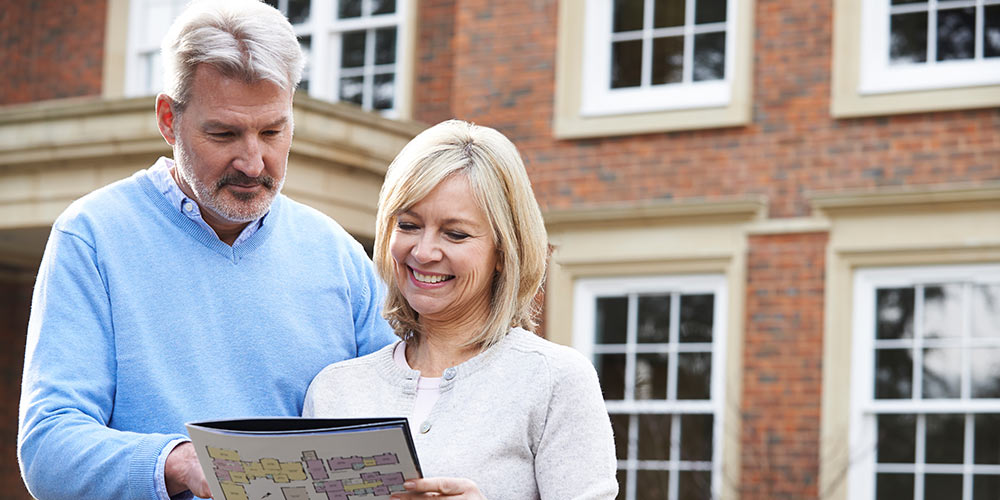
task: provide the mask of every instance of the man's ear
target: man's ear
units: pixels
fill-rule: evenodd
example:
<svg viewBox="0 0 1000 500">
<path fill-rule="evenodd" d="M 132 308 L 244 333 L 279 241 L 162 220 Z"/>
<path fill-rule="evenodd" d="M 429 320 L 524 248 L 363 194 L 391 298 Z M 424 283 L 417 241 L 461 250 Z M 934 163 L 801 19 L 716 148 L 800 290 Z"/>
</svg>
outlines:
<svg viewBox="0 0 1000 500">
<path fill-rule="evenodd" d="M 162 93 L 157 95 L 155 109 L 159 131 L 167 143 L 173 147 L 176 143 L 176 130 L 175 132 L 176 115 L 175 110 L 176 104 L 170 97 Z"/>
</svg>

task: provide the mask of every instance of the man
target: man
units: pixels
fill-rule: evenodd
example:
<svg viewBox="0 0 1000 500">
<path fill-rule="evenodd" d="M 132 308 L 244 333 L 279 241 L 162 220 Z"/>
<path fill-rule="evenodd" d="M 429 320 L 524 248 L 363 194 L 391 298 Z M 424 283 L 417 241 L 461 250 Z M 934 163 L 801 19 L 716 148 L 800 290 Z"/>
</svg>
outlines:
<svg viewBox="0 0 1000 500">
<path fill-rule="evenodd" d="M 299 415 L 307 386 L 315 374 L 329 363 L 375 351 L 395 338 L 379 313 L 382 290 L 360 245 L 330 218 L 280 195 L 293 131 L 292 98 L 304 61 L 291 25 L 276 10 L 253 0 L 222 2 L 214 0 L 193 4 L 174 22 L 163 44 L 167 90 L 156 98 L 156 116 L 162 136 L 173 147 L 174 161 L 162 158 L 153 166 L 77 200 L 55 221 L 38 275 L 29 324 L 19 421 L 18 451 L 22 474 L 31 493 L 38 498 L 125 498 L 148 499 L 211 494 L 182 425 L 188 421 L 270 415 Z"/>
</svg>

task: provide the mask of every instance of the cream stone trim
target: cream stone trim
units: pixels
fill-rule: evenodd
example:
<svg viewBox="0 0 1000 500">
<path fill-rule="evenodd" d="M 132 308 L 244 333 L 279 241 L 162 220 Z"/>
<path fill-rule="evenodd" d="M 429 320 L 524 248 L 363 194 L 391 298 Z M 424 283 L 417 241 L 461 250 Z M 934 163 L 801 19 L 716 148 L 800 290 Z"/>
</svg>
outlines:
<svg viewBox="0 0 1000 500">
<path fill-rule="evenodd" d="M 127 51 L 129 12 L 130 0 L 107 0 L 107 11 L 105 33 L 102 82 L 102 97 L 106 99 L 118 99 L 125 97 L 125 74 Z"/>
<path fill-rule="evenodd" d="M 830 217 L 830 237 L 827 252 L 824 322 L 823 383 L 820 461 L 820 497 L 836 500 L 848 500 L 847 473 L 854 450 L 849 450 L 853 290 L 853 271 L 866 267 L 933 265 L 1000 262 L 1000 200 L 997 196 L 998 185 L 976 187 L 966 186 L 835 194 L 815 194 L 811 197 L 814 208 Z"/>
<path fill-rule="evenodd" d="M 862 95 L 859 91 L 861 38 L 860 31 L 863 0 L 834 0 L 833 58 L 830 113 L 835 117 L 841 118 L 974 108 L 986 108 L 1000 105 L 1000 85 L 921 91 L 909 91 L 885 94 Z"/>
<path fill-rule="evenodd" d="M 119 100 L 88 99 L 52 101 L 5 107 L 0 113 L 0 230 L 48 226 L 74 199 L 149 165 L 159 156 L 170 156 L 171 150 L 160 135 L 156 125 L 152 96 Z M 304 95 L 296 95 L 293 109 L 296 125 L 285 192 L 325 212 L 358 237 L 372 239 L 378 193 L 387 166 L 402 147 L 425 126 L 420 124 L 390 120 L 349 105 L 324 102 Z"/>
<path fill-rule="evenodd" d="M 722 461 L 723 487 L 720 498 L 736 498 L 739 490 L 732 478 L 738 478 L 740 443 L 729 436 L 739 436 L 739 419 L 732 416 L 728 409 L 739 408 L 742 391 L 742 357 L 747 247 L 744 225 L 765 213 L 766 205 L 762 198 L 719 202 L 677 202 L 653 206 L 623 207 L 556 211 L 545 214 L 546 224 L 553 247 L 546 285 L 545 325 L 547 339 L 572 346 L 573 338 L 574 286 L 578 279 L 593 277 L 717 273 L 725 277 L 728 297 L 726 335 L 726 394 L 725 443 Z"/>
<path fill-rule="evenodd" d="M 585 5 L 583 0 L 559 1 L 554 118 L 554 135 L 558 138 L 577 138 L 622 135 L 662 131 L 699 129 L 746 125 L 752 121 L 752 71 L 754 36 L 753 14 L 755 7 L 755 0 L 738 0 L 739 16 L 735 23 L 737 36 L 734 70 L 730 78 L 732 93 L 730 103 L 724 107 L 589 117 L 581 116 L 582 85 Z"/>
</svg>

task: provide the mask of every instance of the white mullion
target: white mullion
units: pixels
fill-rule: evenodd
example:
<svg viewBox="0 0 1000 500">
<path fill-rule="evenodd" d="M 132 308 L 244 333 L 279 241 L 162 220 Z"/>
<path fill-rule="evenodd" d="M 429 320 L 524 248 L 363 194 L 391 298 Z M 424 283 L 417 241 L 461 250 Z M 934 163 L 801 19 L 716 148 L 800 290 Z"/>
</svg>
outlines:
<svg viewBox="0 0 1000 500">
<path fill-rule="evenodd" d="M 635 401 L 635 396 L 636 345 L 637 343 L 637 322 L 638 310 L 637 303 L 638 301 L 636 293 L 629 293 L 628 296 L 626 337 L 625 392 L 624 398 L 628 401 Z"/>
<path fill-rule="evenodd" d="M 641 73 L 640 88 L 649 88 L 651 84 L 652 67 L 653 63 L 652 46 L 653 16 L 653 0 L 645 0 L 643 8 L 642 45 Z"/>
<path fill-rule="evenodd" d="M 670 439 L 671 447 L 669 460 L 670 464 L 669 478 L 669 489 L 668 500 L 677 500 L 679 492 L 679 473 L 680 451 L 680 439 L 681 431 L 680 427 L 681 417 L 678 413 L 671 414 L 671 434 Z"/>
<path fill-rule="evenodd" d="M 961 284 L 961 299 L 960 350 L 961 361 L 960 388 L 960 398 L 963 400 L 971 399 L 971 384 L 972 370 L 971 366 L 972 362 L 971 357 L 972 353 L 969 347 L 971 334 L 971 283 L 965 282 Z"/>
<path fill-rule="evenodd" d="M 678 367 L 679 355 L 678 351 L 680 307 L 680 292 L 675 292 L 670 294 L 670 310 L 668 340 L 670 351 L 668 355 L 668 369 L 667 398 L 670 401 L 677 401 L 677 391 Z"/>
<path fill-rule="evenodd" d="M 975 35 L 974 48 L 974 60 L 981 61 L 984 59 L 984 25 L 985 9 L 983 0 L 977 0 L 975 7 L 975 27 L 974 31 Z"/>
<path fill-rule="evenodd" d="M 917 414 L 914 473 L 914 498 L 919 499 L 924 499 L 924 480 L 926 444 L 925 433 L 926 435 L 926 416 L 921 414 Z"/>
<path fill-rule="evenodd" d="M 636 500 L 636 495 L 637 473 L 638 451 L 638 415 L 633 414 L 629 416 L 629 440 L 626 475 L 627 491 L 626 500 Z"/>
<path fill-rule="evenodd" d="M 923 392 L 923 359 L 924 327 L 923 323 L 924 305 L 924 287 L 921 283 L 914 287 L 914 297 L 915 303 L 914 307 L 913 330 L 914 341 L 913 348 L 912 390 L 913 392 L 910 399 L 921 400 Z"/>
<path fill-rule="evenodd" d="M 973 446 L 975 437 L 974 418 L 974 414 L 968 413 L 965 416 L 964 452 L 963 465 L 963 496 L 962 500 L 972 500 L 973 466 L 974 459 Z"/>
<path fill-rule="evenodd" d="M 364 71 L 362 93 L 362 109 L 373 109 L 374 80 L 373 67 L 374 67 L 376 38 L 375 34 L 376 30 L 372 28 L 365 29 L 365 46 Z M 362 5 L 367 5 L 369 4 L 366 0 Z"/>
<path fill-rule="evenodd" d="M 937 48 L 937 0 L 929 0 L 928 5 L 928 27 L 927 50 L 927 64 L 933 65 L 936 64 Z"/>
<path fill-rule="evenodd" d="M 689 84 L 693 82 L 693 67 L 694 59 L 693 55 L 694 47 L 693 49 L 694 40 L 693 29 L 695 22 L 695 0 L 685 0 L 684 42 L 683 49 L 682 83 Z"/>
</svg>

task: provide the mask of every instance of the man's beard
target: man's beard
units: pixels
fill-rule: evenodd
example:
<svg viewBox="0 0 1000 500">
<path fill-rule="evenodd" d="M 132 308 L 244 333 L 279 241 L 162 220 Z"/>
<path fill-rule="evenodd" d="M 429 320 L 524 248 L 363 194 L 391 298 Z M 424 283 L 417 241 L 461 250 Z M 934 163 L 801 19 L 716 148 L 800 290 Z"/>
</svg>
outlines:
<svg viewBox="0 0 1000 500">
<path fill-rule="evenodd" d="M 211 210 L 229 222 L 238 223 L 247 223 L 258 219 L 267 213 L 275 195 L 281 190 L 284 179 L 276 181 L 273 177 L 263 174 L 255 178 L 238 171 L 227 172 L 210 187 L 195 176 L 192 168 L 194 155 L 190 154 L 182 140 L 177 140 L 175 164 L 179 175 L 192 190 L 199 205 Z M 259 184 L 266 189 L 262 192 L 252 192 L 228 191 L 228 195 L 222 191 L 228 184 L 247 185 Z"/>
</svg>

